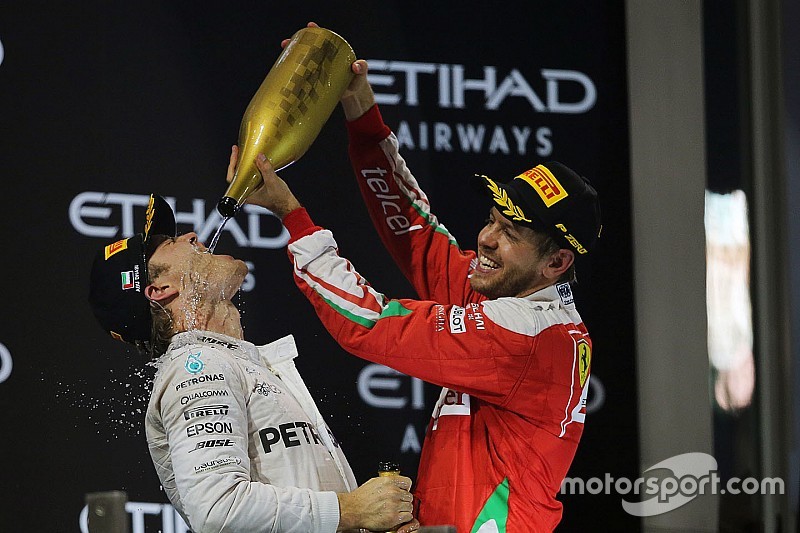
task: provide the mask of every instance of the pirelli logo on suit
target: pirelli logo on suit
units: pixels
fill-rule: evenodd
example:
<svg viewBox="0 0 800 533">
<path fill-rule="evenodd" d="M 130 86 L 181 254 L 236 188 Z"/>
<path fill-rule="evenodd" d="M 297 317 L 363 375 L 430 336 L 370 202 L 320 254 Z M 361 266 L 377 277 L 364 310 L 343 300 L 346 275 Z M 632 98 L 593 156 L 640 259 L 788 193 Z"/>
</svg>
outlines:
<svg viewBox="0 0 800 533">
<path fill-rule="evenodd" d="M 209 405 L 192 408 L 184 411 L 183 415 L 185 420 L 188 421 L 194 418 L 213 416 L 217 415 L 220 416 L 224 416 L 228 414 L 229 410 L 229 406 L 224 404 L 217 404 L 213 405 Z"/>
</svg>

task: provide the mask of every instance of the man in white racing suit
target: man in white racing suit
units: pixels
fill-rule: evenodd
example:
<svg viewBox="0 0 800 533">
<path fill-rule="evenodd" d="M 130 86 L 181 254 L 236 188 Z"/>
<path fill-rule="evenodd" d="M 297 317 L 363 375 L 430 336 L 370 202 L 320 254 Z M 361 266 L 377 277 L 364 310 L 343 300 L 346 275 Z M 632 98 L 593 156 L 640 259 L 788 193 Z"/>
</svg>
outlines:
<svg viewBox="0 0 800 533">
<path fill-rule="evenodd" d="M 194 532 L 330 532 L 356 529 L 389 530 L 403 523 L 398 532 L 414 531 L 420 526 L 412 516 L 411 480 L 405 477 L 374 478 L 358 487 L 342 450 L 325 423 L 293 362 L 298 353 L 291 335 L 259 348 L 244 339 L 238 310 L 230 300 L 248 273 L 245 263 L 229 256 L 212 255 L 191 232 L 175 238 L 175 221 L 170 206 L 160 197 L 152 194 L 144 233 L 105 246 L 96 257 L 92 270 L 89 299 L 97 320 L 114 338 L 135 344 L 160 358 L 145 423 L 150 453 L 166 495 Z"/>
</svg>

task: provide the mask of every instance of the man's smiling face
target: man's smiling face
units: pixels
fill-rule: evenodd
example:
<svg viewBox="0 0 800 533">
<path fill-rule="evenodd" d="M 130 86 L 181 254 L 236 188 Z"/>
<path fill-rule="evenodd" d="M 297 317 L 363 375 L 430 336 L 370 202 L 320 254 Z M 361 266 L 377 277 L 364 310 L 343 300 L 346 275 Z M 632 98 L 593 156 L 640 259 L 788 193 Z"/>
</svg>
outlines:
<svg viewBox="0 0 800 533">
<path fill-rule="evenodd" d="M 514 224 L 503 216 L 496 208 L 492 206 L 487 223 L 478 234 L 478 264 L 470 278 L 470 283 L 473 289 L 491 299 L 503 297 L 521 297 L 536 292 L 544 279 L 540 272 L 548 259 L 541 257 L 539 246 L 541 238 L 533 229 Z"/>
</svg>

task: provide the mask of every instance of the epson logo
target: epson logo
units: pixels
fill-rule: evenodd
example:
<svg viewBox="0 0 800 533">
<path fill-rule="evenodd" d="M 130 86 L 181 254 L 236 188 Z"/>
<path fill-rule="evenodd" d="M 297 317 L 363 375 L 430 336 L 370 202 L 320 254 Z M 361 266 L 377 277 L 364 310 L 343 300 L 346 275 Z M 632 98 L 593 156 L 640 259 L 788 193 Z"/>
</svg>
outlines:
<svg viewBox="0 0 800 533">
<path fill-rule="evenodd" d="M 229 405 L 219 404 L 217 405 L 211 405 L 198 407 L 189 409 L 183 413 L 185 420 L 189 420 L 202 417 L 218 415 L 227 415 L 229 410 Z"/>
<path fill-rule="evenodd" d="M 147 208 L 149 195 L 87 191 L 75 196 L 69 205 L 69 218 L 74 230 L 85 236 L 111 239 L 118 236 L 129 237 L 139 232 L 141 228 L 135 225 L 134 208 Z M 280 223 L 275 221 L 274 215 L 266 209 L 245 204 L 238 219 L 230 219 L 223 229 L 234 237 L 237 246 L 247 248 L 280 249 L 287 245 L 289 233 Z M 167 201 L 174 210 L 177 224 L 189 225 L 198 235 L 200 241 L 207 242 L 222 220 L 214 206 L 207 207 L 205 199 L 191 199 L 191 211 L 183 211 L 178 208 L 175 198 L 167 197 Z M 273 235 L 262 235 L 266 225 L 273 227 Z"/>
<path fill-rule="evenodd" d="M 188 452 L 191 453 L 200 449 L 212 448 L 225 447 L 232 447 L 234 442 L 230 439 L 212 439 L 198 442 L 195 448 Z"/>
<path fill-rule="evenodd" d="M 192 437 L 204 434 L 232 434 L 232 423 L 226 422 L 207 422 L 205 423 L 200 423 L 189 426 L 186 430 L 187 437 Z"/>
<path fill-rule="evenodd" d="M 423 92 L 429 90 L 440 108 L 453 108 L 462 109 L 467 107 L 465 95 L 470 91 L 479 94 L 485 110 L 497 110 L 509 98 L 513 97 L 525 99 L 534 111 L 541 113 L 578 114 L 587 112 L 593 108 L 597 99 L 597 90 L 592 80 L 585 74 L 576 70 L 540 69 L 538 79 L 529 80 L 518 68 L 498 74 L 498 67 L 484 66 L 481 73 L 468 75 L 464 65 L 414 62 L 372 59 L 368 61 L 370 67 L 368 78 L 374 90 L 377 103 L 384 105 L 403 105 L 415 107 L 420 105 L 420 96 L 429 96 Z M 570 101 L 566 100 L 565 94 L 574 95 Z"/>
</svg>

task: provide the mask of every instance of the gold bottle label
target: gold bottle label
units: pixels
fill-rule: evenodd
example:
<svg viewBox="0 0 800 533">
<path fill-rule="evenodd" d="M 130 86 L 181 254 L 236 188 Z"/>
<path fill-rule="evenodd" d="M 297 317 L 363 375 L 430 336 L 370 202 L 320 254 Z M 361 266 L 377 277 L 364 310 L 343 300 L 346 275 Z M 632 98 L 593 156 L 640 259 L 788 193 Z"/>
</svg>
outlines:
<svg viewBox="0 0 800 533">
<path fill-rule="evenodd" d="M 267 75 L 246 109 L 240 127 L 238 144 L 240 151 L 238 167 L 225 195 L 235 201 L 237 209 L 261 182 L 261 177 L 255 164 L 255 158 L 263 152 L 277 171 L 299 159 L 311 145 L 330 116 L 353 77 L 351 66 L 356 58 L 351 46 L 335 32 L 321 28 L 303 28 L 293 36 Z"/>
</svg>

